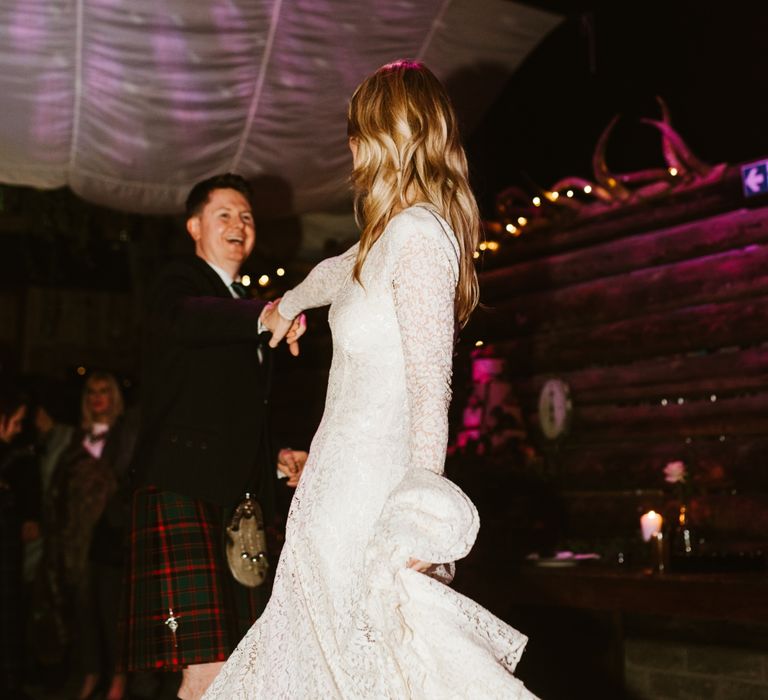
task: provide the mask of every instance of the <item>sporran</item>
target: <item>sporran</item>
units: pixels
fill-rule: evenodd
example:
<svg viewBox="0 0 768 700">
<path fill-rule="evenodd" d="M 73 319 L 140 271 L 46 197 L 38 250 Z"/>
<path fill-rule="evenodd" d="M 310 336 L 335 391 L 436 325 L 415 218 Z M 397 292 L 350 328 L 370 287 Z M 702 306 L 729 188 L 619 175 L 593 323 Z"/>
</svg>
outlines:
<svg viewBox="0 0 768 700">
<path fill-rule="evenodd" d="M 262 510 L 260 504 L 247 492 L 245 498 L 237 505 L 226 531 L 226 542 L 225 546 L 227 562 L 234 579 L 244 586 L 254 588 L 263 584 L 266 579 L 269 568 L 267 553 L 267 543 Z"/>
</svg>

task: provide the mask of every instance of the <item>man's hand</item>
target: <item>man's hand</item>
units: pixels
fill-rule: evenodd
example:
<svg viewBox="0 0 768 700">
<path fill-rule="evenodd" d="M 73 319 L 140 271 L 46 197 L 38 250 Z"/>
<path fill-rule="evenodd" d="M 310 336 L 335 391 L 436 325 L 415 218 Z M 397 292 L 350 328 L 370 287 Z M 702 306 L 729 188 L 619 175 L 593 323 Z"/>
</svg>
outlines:
<svg viewBox="0 0 768 700">
<path fill-rule="evenodd" d="M 281 316 L 278 310 L 279 298 L 273 302 L 268 303 L 262 313 L 260 320 L 272 335 L 269 342 L 270 347 L 275 348 L 281 340 L 285 339 L 289 346 L 289 350 L 293 356 L 299 356 L 299 350 L 298 339 L 303 335 L 306 330 L 306 319 L 304 314 L 301 314 L 291 321 Z"/>
<path fill-rule="evenodd" d="M 277 469 L 288 477 L 287 481 L 287 485 L 295 488 L 298 484 L 309 454 L 305 451 L 293 450 L 289 448 L 283 448 L 278 454 Z"/>
</svg>

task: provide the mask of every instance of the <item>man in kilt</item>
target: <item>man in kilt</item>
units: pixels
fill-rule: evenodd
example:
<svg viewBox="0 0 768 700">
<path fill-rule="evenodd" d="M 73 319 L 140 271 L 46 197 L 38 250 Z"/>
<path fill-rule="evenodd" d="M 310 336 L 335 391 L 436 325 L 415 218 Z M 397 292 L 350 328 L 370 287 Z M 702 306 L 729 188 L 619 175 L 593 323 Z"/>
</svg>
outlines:
<svg viewBox="0 0 768 700">
<path fill-rule="evenodd" d="M 255 494 L 269 523 L 274 510 L 275 461 L 265 427 L 272 354 L 264 338 L 269 336 L 270 317 L 264 312 L 272 305 L 242 297 L 238 271 L 254 247 L 255 233 L 249 186 L 241 176 L 224 173 L 193 186 L 186 203 L 187 229 L 195 244 L 195 256 L 174 261 L 161 272 L 149 296 L 143 342 L 141 424 L 134 461 L 137 488 L 133 506 L 126 617 L 128 670 L 183 671 L 179 698 L 194 700 L 201 696 L 248 628 L 262 612 L 269 594 L 268 585 L 248 589 L 235 581 L 227 567 L 224 552 L 224 530 L 235 506 L 247 492 Z M 288 485 L 296 486 L 306 453 L 281 450 L 277 469 L 289 477 Z M 298 354 L 297 339 L 305 329 L 303 318 L 293 325 L 287 338 L 292 354 Z"/>
</svg>

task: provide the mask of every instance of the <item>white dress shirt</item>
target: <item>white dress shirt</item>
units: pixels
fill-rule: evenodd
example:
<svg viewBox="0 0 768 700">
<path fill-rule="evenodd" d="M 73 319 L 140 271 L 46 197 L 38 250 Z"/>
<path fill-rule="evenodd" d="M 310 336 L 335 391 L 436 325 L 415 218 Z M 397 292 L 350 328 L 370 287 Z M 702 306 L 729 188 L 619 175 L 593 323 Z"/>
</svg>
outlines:
<svg viewBox="0 0 768 700">
<path fill-rule="evenodd" d="M 110 427 L 108 423 L 94 422 L 89 432 L 85 434 L 82 443 L 83 447 L 96 459 L 100 458 L 103 451 L 106 435 Z"/>
<path fill-rule="evenodd" d="M 227 288 L 231 295 L 235 298 L 240 298 L 231 286 L 235 280 L 224 270 L 210 261 L 206 260 L 205 261 L 217 274 L 221 279 Z"/>
</svg>

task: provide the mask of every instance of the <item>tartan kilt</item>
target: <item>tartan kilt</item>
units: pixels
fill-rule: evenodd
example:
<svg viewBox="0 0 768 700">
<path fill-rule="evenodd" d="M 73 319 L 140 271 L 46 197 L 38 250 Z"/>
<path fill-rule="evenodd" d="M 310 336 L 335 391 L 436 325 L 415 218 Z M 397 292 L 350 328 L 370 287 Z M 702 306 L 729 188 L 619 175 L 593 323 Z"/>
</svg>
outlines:
<svg viewBox="0 0 768 700">
<path fill-rule="evenodd" d="M 149 487 L 138 490 L 134 496 L 125 617 L 127 671 L 150 670 L 176 671 L 188 665 L 226 660 L 264 608 L 270 593 L 269 581 L 257 588 L 246 588 L 234 580 L 226 564 L 224 553 L 224 529 L 230 514 L 221 507 L 204 501 Z M 174 636 L 167 623 L 170 609 L 179 624 Z"/>
</svg>

